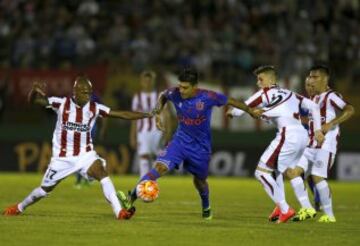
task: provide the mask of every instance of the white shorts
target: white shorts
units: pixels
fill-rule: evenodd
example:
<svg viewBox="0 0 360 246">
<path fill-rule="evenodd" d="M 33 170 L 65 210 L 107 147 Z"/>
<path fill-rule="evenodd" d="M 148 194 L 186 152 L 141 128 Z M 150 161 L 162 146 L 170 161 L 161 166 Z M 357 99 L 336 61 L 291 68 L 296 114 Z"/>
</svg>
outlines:
<svg viewBox="0 0 360 246">
<path fill-rule="evenodd" d="M 303 155 L 300 160 L 297 166 L 302 168 L 303 169 L 306 176 L 310 175 L 309 174 L 325 178 L 327 178 L 330 170 L 334 163 L 335 158 L 335 154 L 330 152 L 326 150 L 313 148 L 306 148 Z"/>
<path fill-rule="evenodd" d="M 275 138 L 268 147 L 263 154 L 260 159 L 258 166 L 259 167 L 270 171 L 277 170 L 282 173 L 289 168 L 294 168 L 299 161 L 308 142 L 308 134 L 305 129 L 301 126 L 291 126 L 289 127 L 283 127 L 277 134 Z"/>
<path fill-rule="evenodd" d="M 41 186 L 48 187 L 52 186 L 56 184 L 63 179 L 74 173 L 78 172 L 85 178 L 90 181 L 94 178 L 87 176 L 87 172 L 91 165 L 97 160 L 101 160 L 105 168 L 106 164 L 106 161 L 97 155 L 96 151 L 90 151 L 75 157 L 52 157 L 49 165 L 43 177 L 42 181 Z"/>
<path fill-rule="evenodd" d="M 162 132 L 160 131 L 152 131 L 150 132 L 144 132 L 138 133 L 137 138 L 137 154 L 139 155 L 152 154 L 157 155 L 160 149 L 160 143 L 162 136 Z"/>
</svg>

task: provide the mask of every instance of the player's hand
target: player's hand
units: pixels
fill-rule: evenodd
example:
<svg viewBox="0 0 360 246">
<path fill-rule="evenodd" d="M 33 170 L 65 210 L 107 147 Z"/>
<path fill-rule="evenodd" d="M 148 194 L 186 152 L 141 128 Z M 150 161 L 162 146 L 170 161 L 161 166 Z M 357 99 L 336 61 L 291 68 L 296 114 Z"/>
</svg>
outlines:
<svg viewBox="0 0 360 246">
<path fill-rule="evenodd" d="M 230 107 L 226 112 L 226 116 L 230 118 L 233 118 L 234 117 L 232 113 L 233 108 Z"/>
<path fill-rule="evenodd" d="M 250 108 L 249 113 L 252 117 L 257 119 L 261 117 L 264 112 L 264 110 L 257 108 Z"/>
<path fill-rule="evenodd" d="M 323 125 L 322 124 L 322 129 L 321 129 L 323 133 L 324 134 L 325 134 L 333 128 L 333 124 L 330 122 L 328 123 L 327 123 Z"/>
<path fill-rule="evenodd" d="M 42 96 L 46 96 L 46 88 L 47 86 L 45 82 L 43 82 L 35 81 L 32 86 L 32 90 L 35 92 L 36 92 Z"/>
<path fill-rule="evenodd" d="M 162 122 L 161 117 L 158 113 L 157 115 L 156 113 L 155 118 L 157 130 L 158 128 L 159 130 L 164 132 L 165 130 L 165 128 Z"/>
<path fill-rule="evenodd" d="M 321 146 L 325 139 L 325 137 L 322 131 L 323 130 L 318 130 L 316 131 L 315 132 L 315 140 L 317 141 L 318 145 L 319 145 Z"/>
</svg>

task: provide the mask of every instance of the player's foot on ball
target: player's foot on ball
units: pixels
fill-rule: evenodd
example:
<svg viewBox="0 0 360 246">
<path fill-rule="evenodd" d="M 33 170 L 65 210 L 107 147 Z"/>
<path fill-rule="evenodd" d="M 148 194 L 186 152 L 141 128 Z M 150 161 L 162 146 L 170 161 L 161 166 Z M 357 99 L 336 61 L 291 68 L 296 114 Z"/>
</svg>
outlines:
<svg viewBox="0 0 360 246">
<path fill-rule="evenodd" d="M 212 212 L 210 207 L 208 208 L 206 208 L 202 210 L 202 218 L 206 220 L 211 220 L 213 216 L 212 217 Z"/>
<path fill-rule="evenodd" d="M 318 222 L 323 223 L 332 223 L 336 222 L 336 221 L 335 217 L 331 217 L 325 214 L 326 215 L 321 216 L 319 220 L 318 221 Z"/>
<path fill-rule="evenodd" d="M 297 214 L 293 217 L 292 221 L 296 221 L 295 222 L 299 221 L 303 221 L 307 219 L 310 219 L 315 217 L 317 213 L 315 209 L 313 208 L 301 208 Z"/>
<path fill-rule="evenodd" d="M 279 217 L 276 223 L 280 224 L 281 223 L 285 223 L 294 216 L 295 216 L 296 212 L 293 208 L 289 208 L 287 212 L 288 213 L 280 213 Z"/>
<path fill-rule="evenodd" d="M 272 212 L 269 217 L 269 221 L 272 222 L 276 221 L 276 219 L 277 221 L 280 215 L 281 211 L 277 205 Z"/>
<path fill-rule="evenodd" d="M 132 204 L 128 198 L 125 194 L 124 192 L 119 190 L 116 194 L 121 204 L 121 206 L 127 210 L 131 209 L 132 208 Z"/>
<path fill-rule="evenodd" d="M 13 205 L 9 207 L 8 207 L 3 211 L 3 215 L 8 216 L 13 216 L 20 215 L 21 213 L 21 212 L 18 207 L 18 204 L 14 204 L 16 205 Z"/>
</svg>

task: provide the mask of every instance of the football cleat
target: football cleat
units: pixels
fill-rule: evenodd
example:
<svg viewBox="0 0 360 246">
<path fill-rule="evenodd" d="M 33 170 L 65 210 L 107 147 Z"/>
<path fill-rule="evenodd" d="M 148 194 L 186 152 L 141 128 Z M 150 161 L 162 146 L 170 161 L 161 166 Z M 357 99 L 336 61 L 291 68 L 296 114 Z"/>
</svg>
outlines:
<svg viewBox="0 0 360 246">
<path fill-rule="evenodd" d="M 318 222 L 323 223 L 332 223 L 336 222 L 336 221 L 335 217 L 331 217 L 325 214 L 326 215 L 321 216 L 318 221 Z"/>
<path fill-rule="evenodd" d="M 119 190 L 116 194 L 121 204 L 121 206 L 127 210 L 131 209 L 133 207 L 132 204 L 128 198 L 125 194 L 124 192 Z"/>
<path fill-rule="evenodd" d="M 212 217 L 212 212 L 210 206 L 209 208 L 203 209 L 202 212 L 202 218 L 206 220 L 211 220 L 213 216 Z"/>
<path fill-rule="evenodd" d="M 277 206 L 276 206 L 272 212 L 269 217 L 269 221 L 272 222 L 276 221 L 276 219 L 277 221 L 279 217 L 281 212 L 280 208 Z"/>
<path fill-rule="evenodd" d="M 14 204 L 16 205 L 13 205 L 9 207 L 8 207 L 3 211 L 3 215 L 8 216 L 13 216 L 20 215 L 22 213 L 18 208 L 18 204 Z"/>
<path fill-rule="evenodd" d="M 280 224 L 281 223 L 285 223 L 294 216 L 295 216 L 296 212 L 293 208 L 289 208 L 287 212 L 285 213 L 280 213 L 279 217 L 276 223 Z"/>
<path fill-rule="evenodd" d="M 313 208 L 301 208 L 298 213 L 297 213 L 295 217 L 293 217 L 292 221 L 296 221 L 295 222 L 299 221 L 303 221 L 307 219 L 310 219 L 315 217 L 317 213 L 315 209 Z"/>
<path fill-rule="evenodd" d="M 125 209 L 121 209 L 121 210 L 118 215 L 118 219 L 121 220 L 127 220 L 131 218 L 132 217 L 131 213 L 127 210 Z"/>
</svg>

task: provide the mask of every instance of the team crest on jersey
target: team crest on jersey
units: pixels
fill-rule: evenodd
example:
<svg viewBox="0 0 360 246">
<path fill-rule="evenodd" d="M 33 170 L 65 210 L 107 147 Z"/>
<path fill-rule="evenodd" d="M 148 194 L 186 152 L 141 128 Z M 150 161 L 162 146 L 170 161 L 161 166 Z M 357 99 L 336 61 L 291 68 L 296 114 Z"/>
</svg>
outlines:
<svg viewBox="0 0 360 246">
<path fill-rule="evenodd" d="M 196 108 L 199 112 L 200 111 L 204 109 L 204 102 L 200 101 L 199 100 L 196 104 Z"/>
</svg>

